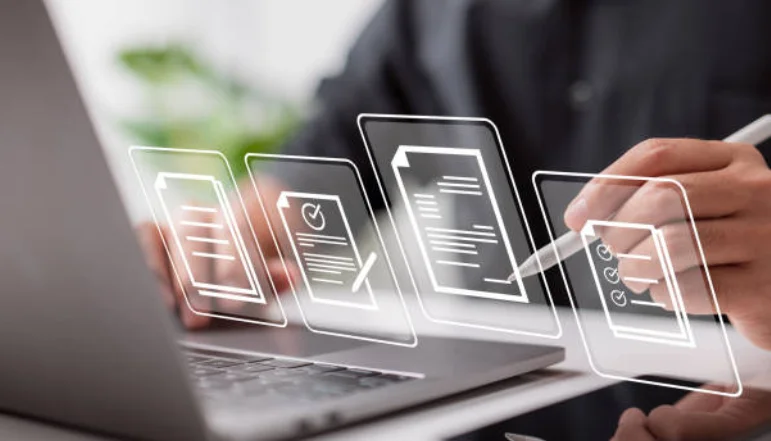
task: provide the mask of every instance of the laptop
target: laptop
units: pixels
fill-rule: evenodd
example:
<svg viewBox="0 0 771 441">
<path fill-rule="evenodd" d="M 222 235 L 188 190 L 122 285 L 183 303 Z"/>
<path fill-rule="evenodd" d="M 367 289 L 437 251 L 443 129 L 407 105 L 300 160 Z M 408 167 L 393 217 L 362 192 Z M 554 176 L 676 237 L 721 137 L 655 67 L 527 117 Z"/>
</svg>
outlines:
<svg viewBox="0 0 771 441">
<path fill-rule="evenodd" d="M 0 344 L 4 350 L 0 368 L 0 410 L 117 437 L 148 440 L 267 439 L 296 438 L 406 408 L 548 366 L 564 359 L 564 349 L 556 347 L 422 337 L 416 349 L 317 335 L 297 325 L 279 329 L 249 325 L 218 326 L 216 330 L 182 338 L 161 297 L 153 274 L 149 271 L 42 0 L 8 0 L 0 17 L 0 194 L 0 275 L 4 303 L 0 311 Z"/>
</svg>

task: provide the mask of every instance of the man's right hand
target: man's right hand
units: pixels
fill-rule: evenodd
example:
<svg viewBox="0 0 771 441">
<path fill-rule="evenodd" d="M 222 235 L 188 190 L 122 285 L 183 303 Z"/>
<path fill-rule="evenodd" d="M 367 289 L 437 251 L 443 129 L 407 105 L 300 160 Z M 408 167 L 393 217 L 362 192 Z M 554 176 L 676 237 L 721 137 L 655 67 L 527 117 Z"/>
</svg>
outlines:
<svg viewBox="0 0 771 441">
<path fill-rule="evenodd" d="M 170 308 L 177 310 L 183 325 L 189 329 L 200 329 L 210 324 L 213 318 L 209 316 L 197 314 L 187 304 L 183 293 L 194 291 L 188 271 L 178 271 L 179 281 L 174 273 L 171 264 L 178 269 L 184 268 L 183 259 L 177 247 L 171 246 L 173 240 L 169 226 L 160 226 L 160 230 L 154 222 L 146 222 L 138 225 L 137 232 L 147 261 L 159 282 L 162 295 L 165 302 Z M 268 272 L 278 293 L 289 289 L 289 277 L 274 248 L 269 228 L 264 219 L 259 201 L 250 183 L 243 185 L 241 193 L 247 215 L 260 244 L 271 244 L 262 248 Z M 190 261 L 190 265 L 199 265 L 191 270 L 201 278 L 220 281 L 226 284 L 238 285 L 245 283 L 243 272 L 230 262 L 211 264 L 211 260 Z M 186 227 L 185 235 L 211 239 L 208 243 L 199 242 L 196 246 L 209 246 L 208 252 L 217 254 L 218 241 L 227 241 L 227 231 L 200 227 Z M 236 313 L 242 305 L 239 301 L 198 297 L 203 304 L 195 303 L 196 310 L 223 310 Z M 222 219 L 216 219 L 213 213 L 197 213 L 199 223 L 223 223 Z M 238 227 L 243 233 L 250 230 L 240 210 L 234 210 Z M 271 182 L 260 182 L 260 189 L 264 192 L 279 192 L 280 186 Z M 244 235 L 244 240 L 251 256 L 258 256 L 254 242 L 249 235 Z M 164 246 L 164 240 L 169 246 L 169 254 Z M 210 302 L 217 302 L 216 306 Z"/>
</svg>

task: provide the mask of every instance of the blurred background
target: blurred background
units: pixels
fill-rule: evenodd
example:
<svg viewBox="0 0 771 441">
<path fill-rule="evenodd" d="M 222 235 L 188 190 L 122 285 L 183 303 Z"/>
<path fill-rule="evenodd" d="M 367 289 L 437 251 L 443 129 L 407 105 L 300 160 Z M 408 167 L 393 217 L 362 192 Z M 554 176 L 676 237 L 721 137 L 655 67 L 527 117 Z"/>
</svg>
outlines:
<svg viewBox="0 0 771 441">
<path fill-rule="evenodd" d="M 136 182 L 127 155 L 127 146 L 136 144 L 222 150 L 227 155 L 237 175 L 245 173 L 242 159 L 245 152 L 270 152 L 278 148 L 313 110 L 313 94 L 320 80 L 341 70 L 348 50 L 356 37 L 383 0 L 328 0 L 321 2 L 298 0 L 49 0 L 53 15 L 113 170 L 121 187 L 122 194 L 134 220 L 149 218 L 149 211 L 140 194 L 125 184 Z"/>
</svg>

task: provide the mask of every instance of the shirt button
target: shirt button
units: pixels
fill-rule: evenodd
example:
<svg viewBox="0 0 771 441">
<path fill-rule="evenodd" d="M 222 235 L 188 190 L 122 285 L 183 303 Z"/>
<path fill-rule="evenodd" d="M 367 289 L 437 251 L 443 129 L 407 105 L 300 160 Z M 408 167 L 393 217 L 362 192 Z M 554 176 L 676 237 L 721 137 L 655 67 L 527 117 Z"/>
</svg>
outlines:
<svg viewBox="0 0 771 441">
<path fill-rule="evenodd" d="M 579 80 L 571 84 L 568 90 L 568 95 L 570 103 L 574 110 L 583 110 L 587 108 L 594 96 L 594 91 L 592 85 L 587 81 L 583 80 Z"/>
</svg>

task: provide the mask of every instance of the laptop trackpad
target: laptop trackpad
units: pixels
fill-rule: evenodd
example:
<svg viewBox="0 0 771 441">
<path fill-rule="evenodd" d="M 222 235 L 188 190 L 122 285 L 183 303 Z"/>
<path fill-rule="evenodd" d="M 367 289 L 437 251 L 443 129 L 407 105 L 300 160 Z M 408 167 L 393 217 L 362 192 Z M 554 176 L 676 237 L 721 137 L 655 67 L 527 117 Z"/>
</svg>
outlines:
<svg viewBox="0 0 771 441">
<path fill-rule="evenodd" d="M 317 334 L 296 326 L 289 326 L 285 328 L 255 327 L 226 323 L 221 323 L 213 328 L 202 331 L 182 333 L 179 340 L 183 343 L 189 343 L 197 345 L 213 346 L 225 350 L 232 350 L 264 353 L 294 357 L 316 357 L 320 355 L 349 350 L 368 345 L 367 343 L 336 337 Z"/>
</svg>

